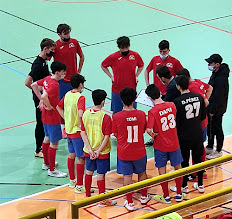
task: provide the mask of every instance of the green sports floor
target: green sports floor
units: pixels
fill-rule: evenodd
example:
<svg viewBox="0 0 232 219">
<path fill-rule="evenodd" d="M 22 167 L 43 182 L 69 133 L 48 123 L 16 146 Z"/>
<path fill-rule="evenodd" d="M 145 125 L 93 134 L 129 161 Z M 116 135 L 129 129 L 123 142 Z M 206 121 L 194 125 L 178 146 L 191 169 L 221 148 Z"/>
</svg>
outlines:
<svg viewBox="0 0 232 219">
<path fill-rule="evenodd" d="M 85 86 L 91 90 L 99 88 L 106 90 L 110 99 L 111 85 L 110 79 L 103 72 L 100 67 L 101 62 L 110 54 L 117 50 L 116 43 L 117 38 L 124 35 L 129 36 L 131 41 L 131 50 L 137 51 L 143 59 L 146 67 L 153 56 L 158 55 L 158 43 L 165 38 L 170 42 L 171 55 L 179 59 L 183 66 L 190 70 L 192 78 L 199 78 L 207 82 L 210 72 L 204 59 L 215 53 L 221 54 L 225 62 L 232 66 L 232 58 L 231 54 L 232 46 L 232 0 L 203 0 L 190 1 L 186 0 L 168 0 L 164 1 L 158 0 L 94 0 L 90 1 L 66 0 L 61 1 L 37 0 L 11 0 L 5 1 L 1 0 L 0 5 L 0 24 L 1 28 L 0 47 L 0 72 L 1 80 L 0 85 L 1 89 L 0 96 L 1 101 L 0 114 L 0 203 L 7 202 L 61 185 L 68 183 L 68 178 L 60 179 L 48 177 L 47 172 L 40 170 L 43 160 L 39 158 L 34 158 L 35 141 L 34 139 L 35 115 L 31 92 L 24 85 L 25 78 L 30 71 L 31 64 L 40 51 L 39 45 L 42 39 L 46 37 L 57 40 L 56 28 L 59 23 L 68 23 L 72 28 L 71 37 L 78 39 L 85 55 L 85 61 L 82 73 L 86 78 Z M 60 171 L 66 171 L 67 147 L 66 140 L 60 140 L 57 159 Z M 228 109 L 223 122 L 224 131 L 226 136 L 232 134 L 232 102 L 230 93 Z M 112 142 L 111 168 L 116 169 L 116 143 Z M 139 77 L 138 91 L 145 88 L 144 70 Z M 87 107 L 92 106 L 91 93 L 88 89 L 83 93 L 86 97 Z M 151 147 L 147 149 L 149 159 L 154 155 Z M 150 108 L 140 105 L 137 107 L 147 112 Z M 106 104 L 105 110 L 110 111 L 110 104 Z M 144 134 L 145 140 L 149 139 L 148 135 Z"/>
</svg>

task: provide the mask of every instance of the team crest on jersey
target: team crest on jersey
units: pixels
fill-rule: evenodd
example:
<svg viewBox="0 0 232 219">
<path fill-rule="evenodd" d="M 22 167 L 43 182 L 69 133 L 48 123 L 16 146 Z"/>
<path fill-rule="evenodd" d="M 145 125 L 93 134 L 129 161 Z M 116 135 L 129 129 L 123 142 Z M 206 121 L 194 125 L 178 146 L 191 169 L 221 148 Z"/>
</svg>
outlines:
<svg viewBox="0 0 232 219">
<path fill-rule="evenodd" d="M 76 46 L 72 43 L 70 43 L 69 46 L 69 48 L 75 47 Z"/>
<path fill-rule="evenodd" d="M 130 55 L 129 58 L 129 60 L 135 60 L 135 56 L 134 55 Z"/>
<path fill-rule="evenodd" d="M 173 64 L 172 63 L 168 63 L 165 65 L 169 68 L 173 68 Z"/>
<path fill-rule="evenodd" d="M 45 89 L 48 89 L 48 85 L 47 81 L 44 81 L 43 84 Z"/>
</svg>

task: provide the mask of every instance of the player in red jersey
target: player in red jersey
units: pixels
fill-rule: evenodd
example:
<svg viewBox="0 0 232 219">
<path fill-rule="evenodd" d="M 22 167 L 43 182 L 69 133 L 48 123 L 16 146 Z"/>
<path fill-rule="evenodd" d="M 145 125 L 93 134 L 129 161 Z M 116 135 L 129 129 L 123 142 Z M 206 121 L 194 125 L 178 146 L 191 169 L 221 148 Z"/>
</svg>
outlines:
<svg viewBox="0 0 232 219">
<path fill-rule="evenodd" d="M 160 92 L 157 86 L 152 84 L 146 88 L 145 93 L 149 96 L 151 100 L 154 104 L 154 106 L 148 113 L 147 133 L 154 139 L 154 149 L 155 165 L 158 169 L 160 175 L 165 174 L 166 170 L 167 161 L 170 160 L 172 166 L 177 170 L 181 168 L 181 162 L 183 161 L 181 153 L 177 134 L 176 125 L 176 108 L 173 102 L 164 102 L 160 97 Z M 161 185 L 164 195 L 155 195 L 154 198 L 156 201 L 165 203 L 170 204 L 171 200 L 169 196 L 168 182 L 162 182 Z M 175 198 L 177 202 L 181 201 L 186 197 L 185 193 L 182 193 L 181 187 L 182 185 L 182 177 L 180 177 L 175 179 L 177 190 L 177 194 Z"/>
<path fill-rule="evenodd" d="M 113 116 L 112 131 L 117 138 L 117 173 L 122 174 L 124 180 L 123 184 L 124 186 L 132 184 L 132 179 L 133 173 L 138 174 L 138 181 L 141 181 L 147 179 L 146 168 L 147 159 L 143 135 L 146 129 L 146 116 L 143 111 L 134 109 L 133 105 L 135 101 L 137 93 L 133 88 L 126 87 L 120 92 L 120 96 L 123 103 L 123 111 L 117 113 Z M 126 196 L 126 200 L 124 206 L 130 211 L 134 211 L 134 204 L 132 198 L 132 193 L 128 193 Z M 147 204 L 151 199 L 149 194 L 147 194 L 147 188 L 141 189 L 141 198 L 140 200 L 141 204 Z"/>
<path fill-rule="evenodd" d="M 77 73 L 81 73 L 82 68 L 84 61 L 84 55 L 80 46 L 77 40 L 72 38 L 70 38 L 71 27 L 69 25 L 65 24 L 59 24 L 57 28 L 57 34 L 59 35 L 60 39 L 56 41 L 56 46 L 54 56 L 53 54 L 54 61 L 59 61 L 63 63 L 67 66 L 66 76 L 61 80 L 59 82 L 60 85 L 59 90 L 59 100 L 61 100 L 66 93 L 71 90 L 72 90 L 72 85 L 71 87 L 70 80 L 71 76 Z M 77 55 L 80 57 L 78 66 L 77 64 Z M 63 135 L 63 137 L 66 137 L 65 131 L 63 130 L 62 129 Z M 61 124 L 65 124 L 62 118 L 61 120 Z"/>
<path fill-rule="evenodd" d="M 141 72 L 143 68 L 144 64 L 142 59 L 138 53 L 131 50 L 129 50 L 130 46 L 130 41 L 128 37 L 122 36 L 117 39 L 117 44 L 119 49 L 120 50 L 110 55 L 102 62 L 101 66 L 103 71 L 111 78 L 112 84 L 112 92 L 111 109 L 114 114 L 122 110 L 123 109 L 123 105 L 121 101 L 119 93 L 123 88 L 128 87 L 132 88 L 136 90 L 136 88 L 138 81 L 138 77 Z M 112 75 L 107 67 L 111 67 L 113 73 Z"/>
<path fill-rule="evenodd" d="M 66 71 L 66 65 L 58 61 L 51 63 L 52 76 L 48 76 L 43 79 L 34 82 L 31 86 L 35 94 L 36 94 L 40 101 L 39 107 L 42 109 L 42 120 L 44 128 L 45 133 L 45 137 L 42 144 L 42 150 L 44 157 L 44 163 L 42 166 L 42 170 L 48 170 L 48 175 L 55 177 L 66 177 L 67 173 L 61 172 L 54 167 L 58 165 L 55 163 L 56 152 L 58 146 L 58 142 L 62 137 L 60 125 L 60 116 L 56 108 L 56 107 L 59 102 L 59 85 L 58 81 L 65 77 Z M 44 91 L 42 96 L 40 92 L 40 87 L 43 87 Z"/>
<path fill-rule="evenodd" d="M 172 75 L 175 76 L 177 71 L 183 68 L 180 62 L 175 58 L 169 55 L 170 50 L 169 47 L 169 42 L 166 40 L 162 40 L 159 44 L 159 49 L 160 55 L 158 56 L 154 56 L 147 67 L 144 73 L 145 77 L 146 86 L 150 85 L 149 80 L 149 72 L 153 70 L 153 82 L 159 89 L 162 95 L 166 95 L 166 91 L 167 85 L 162 84 L 159 78 L 157 77 L 156 72 L 156 68 L 160 65 L 166 65 L 169 69 Z"/>
<path fill-rule="evenodd" d="M 160 55 L 158 56 L 154 56 L 147 67 L 144 73 L 146 85 L 147 87 L 150 83 L 149 82 L 149 74 L 153 69 L 153 84 L 155 84 L 159 89 L 163 97 L 162 98 L 163 100 L 165 96 L 168 84 L 163 84 L 157 75 L 156 70 L 159 65 L 164 65 L 168 67 L 170 71 L 171 75 L 175 77 L 177 71 L 183 68 L 180 62 L 175 58 L 169 55 L 170 50 L 169 47 L 169 43 L 167 40 L 163 40 L 158 44 Z M 154 142 L 153 139 L 150 139 L 149 141 L 144 144 L 147 146 L 152 146 Z"/>
</svg>

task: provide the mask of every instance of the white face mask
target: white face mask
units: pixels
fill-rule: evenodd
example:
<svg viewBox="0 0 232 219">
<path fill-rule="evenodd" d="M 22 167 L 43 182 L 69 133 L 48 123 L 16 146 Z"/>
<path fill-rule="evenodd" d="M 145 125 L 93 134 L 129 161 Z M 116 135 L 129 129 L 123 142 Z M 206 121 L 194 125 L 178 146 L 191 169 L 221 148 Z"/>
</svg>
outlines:
<svg viewBox="0 0 232 219">
<path fill-rule="evenodd" d="M 168 54 L 162 55 L 160 53 L 160 58 L 163 60 L 167 58 L 168 56 Z"/>
<path fill-rule="evenodd" d="M 213 71 L 214 70 L 214 66 L 208 66 L 208 70 Z"/>
</svg>

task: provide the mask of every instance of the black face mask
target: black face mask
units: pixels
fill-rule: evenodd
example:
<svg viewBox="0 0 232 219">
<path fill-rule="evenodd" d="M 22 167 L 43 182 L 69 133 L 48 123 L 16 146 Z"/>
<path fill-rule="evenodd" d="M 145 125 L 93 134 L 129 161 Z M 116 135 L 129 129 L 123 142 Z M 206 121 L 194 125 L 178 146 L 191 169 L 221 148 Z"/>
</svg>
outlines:
<svg viewBox="0 0 232 219">
<path fill-rule="evenodd" d="M 50 53 L 46 53 L 47 58 L 48 57 L 52 57 L 54 54 L 54 52 L 52 51 L 48 52 Z"/>
<path fill-rule="evenodd" d="M 67 42 L 71 39 L 69 38 L 64 38 L 62 40 L 65 42 Z"/>
<path fill-rule="evenodd" d="M 128 51 L 122 52 L 120 53 L 124 56 L 127 56 L 129 53 L 129 49 Z"/>
</svg>

